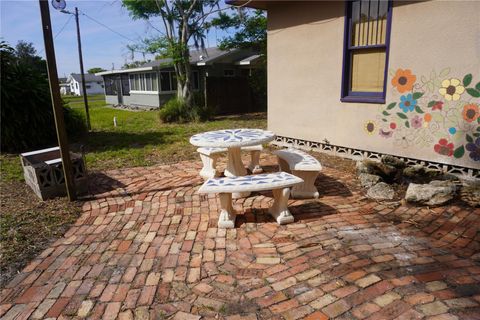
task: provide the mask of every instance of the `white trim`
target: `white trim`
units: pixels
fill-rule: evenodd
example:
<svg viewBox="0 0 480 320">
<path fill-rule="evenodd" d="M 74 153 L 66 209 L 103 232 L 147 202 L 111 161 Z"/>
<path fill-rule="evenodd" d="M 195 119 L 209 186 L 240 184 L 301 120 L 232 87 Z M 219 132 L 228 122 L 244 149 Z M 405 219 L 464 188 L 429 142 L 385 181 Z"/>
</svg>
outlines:
<svg viewBox="0 0 480 320">
<path fill-rule="evenodd" d="M 144 91 L 130 90 L 130 93 L 137 94 L 158 94 L 161 92 L 157 91 Z"/>
<path fill-rule="evenodd" d="M 24 157 L 38 154 L 40 154 L 48 152 L 60 150 L 59 146 L 55 147 L 39 150 L 24 153 L 20 153 L 22 154 L 20 155 Z"/>
<path fill-rule="evenodd" d="M 153 70 L 153 67 L 140 67 L 138 68 L 129 69 L 115 70 L 107 71 L 96 73 L 94 74 L 98 76 L 106 75 L 124 73 L 138 72 L 145 71 L 149 71 Z"/>
</svg>

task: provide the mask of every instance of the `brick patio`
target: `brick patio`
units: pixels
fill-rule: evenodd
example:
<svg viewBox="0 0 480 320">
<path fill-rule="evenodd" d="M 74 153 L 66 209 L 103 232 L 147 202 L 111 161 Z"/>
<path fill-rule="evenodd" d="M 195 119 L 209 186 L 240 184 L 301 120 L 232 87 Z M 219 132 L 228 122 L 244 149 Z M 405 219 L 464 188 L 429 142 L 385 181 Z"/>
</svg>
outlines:
<svg viewBox="0 0 480 320">
<path fill-rule="evenodd" d="M 271 193 L 267 192 L 236 201 L 236 209 L 243 207 L 247 214 L 238 217 L 236 229 L 226 231 L 215 228 L 219 213 L 215 196 L 201 196 L 196 193 L 201 181 L 198 175 L 200 162 L 183 162 L 173 165 L 111 171 L 97 176 L 91 183 L 94 196 L 83 205 L 83 214 L 67 233 L 32 261 L 1 293 L 0 316 L 4 319 L 76 318 L 107 319 L 311 319 L 480 319 L 480 210 L 456 205 L 433 209 L 404 206 L 387 206 L 365 199 L 352 175 L 326 167 L 316 182 L 321 196 L 318 200 L 290 201 L 290 207 L 296 221 L 290 225 L 278 226 L 265 212 L 272 200 Z M 275 164 L 272 156 L 261 159 L 263 164 Z"/>
</svg>

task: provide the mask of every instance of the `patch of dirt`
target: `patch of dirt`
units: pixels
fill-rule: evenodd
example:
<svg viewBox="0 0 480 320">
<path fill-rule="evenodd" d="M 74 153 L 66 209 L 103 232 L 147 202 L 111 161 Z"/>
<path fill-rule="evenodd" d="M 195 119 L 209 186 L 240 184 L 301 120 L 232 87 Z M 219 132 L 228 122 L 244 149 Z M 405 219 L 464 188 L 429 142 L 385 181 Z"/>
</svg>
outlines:
<svg viewBox="0 0 480 320">
<path fill-rule="evenodd" d="M 25 183 L 16 181 L 8 182 L 1 181 L 0 186 L 1 195 L 0 203 L 0 288 L 4 287 L 27 263 L 54 241 L 65 233 L 69 227 L 80 215 L 80 203 L 70 202 L 65 198 L 59 198 L 45 201 L 41 201 Z"/>
</svg>

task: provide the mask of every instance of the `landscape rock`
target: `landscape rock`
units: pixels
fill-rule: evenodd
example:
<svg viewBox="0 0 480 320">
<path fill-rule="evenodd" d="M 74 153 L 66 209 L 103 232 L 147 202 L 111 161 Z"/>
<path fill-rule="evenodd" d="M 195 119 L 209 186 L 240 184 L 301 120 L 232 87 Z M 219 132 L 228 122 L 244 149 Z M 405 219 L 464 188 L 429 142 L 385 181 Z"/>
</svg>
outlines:
<svg viewBox="0 0 480 320">
<path fill-rule="evenodd" d="M 379 162 L 373 161 L 367 159 L 356 163 L 357 172 L 358 174 L 362 173 L 366 173 L 380 176 L 381 177 L 386 180 L 391 181 L 394 179 L 398 171 L 395 167 Z"/>
<path fill-rule="evenodd" d="M 406 167 L 406 163 L 401 159 L 390 155 L 386 155 L 381 158 L 381 162 L 387 165 L 392 166 L 399 169 L 402 169 Z"/>
<path fill-rule="evenodd" d="M 381 182 L 381 177 L 379 176 L 367 173 L 360 173 L 358 177 L 362 187 L 367 188 L 371 187 L 379 182 Z"/>
<path fill-rule="evenodd" d="M 434 180 L 427 184 L 420 184 L 410 183 L 408 187 L 406 192 L 405 199 L 408 202 L 432 206 L 436 206 L 444 204 L 449 201 L 453 199 L 456 195 L 458 187 L 456 183 L 451 181 L 442 181 Z"/>
<path fill-rule="evenodd" d="M 383 182 L 379 182 L 381 183 L 378 183 L 372 187 L 367 191 L 367 196 L 370 198 L 377 200 L 391 200 L 395 197 L 395 192 L 393 188 L 388 184 Z"/>
<path fill-rule="evenodd" d="M 462 200 L 468 204 L 473 207 L 480 207 L 480 183 L 472 183 L 466 182 L 462 188 L 460 194 L 460 196 L 461 200 Z"/>
<path fill-rule="evenodd" d="M 407 180 L 411 182 L 422 184 L 428 183 L 434 180 L 450 180 L 454 181 L 459 179 L 455 176 L 450 174 L 445 173 L 441 170 L 431 169 L 426 167 L 422 165 L 415 165 L 407 167 L 403 170 L 403 177 Z"/>
</svg>

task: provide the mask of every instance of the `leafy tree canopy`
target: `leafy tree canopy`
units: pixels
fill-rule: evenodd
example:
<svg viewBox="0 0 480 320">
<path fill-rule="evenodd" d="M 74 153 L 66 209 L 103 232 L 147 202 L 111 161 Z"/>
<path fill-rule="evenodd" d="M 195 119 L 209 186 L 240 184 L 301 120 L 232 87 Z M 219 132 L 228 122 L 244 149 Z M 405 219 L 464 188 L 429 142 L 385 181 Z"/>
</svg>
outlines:
<svg viewBox="0 0 480 320">
<path fill-rule="evenodd" d="M 262 10 L 236 9 L 232 9 L 233 14 L 229 14 L 225 12 L 219 12 L 218 17 L 214 18 L 210 23 L 211 26 L 226 31 L 234 31 L 234 34 L 221 39 L 219 47 L 225 50 L 235 48 L 251 48 L 266 54 L 267 32 L 267 19 L 265 14 Z"/>
<path fill-rule="evenodd" d="M 33 45 L 33 43 L 20 40 L 15 47 L 14 55 L 19 63 L 25 64 L 40 72 L 45 75 L 47 74 L 46 61 L 41 58 L 41 57 L 37 55 L 37 52 Z"/>
<path fill-rule="evenodd" d="M 93 67 L 95 68 L 91 68 L 86 71 L 90 74 L 94 74 L 100 72 L 106 71 L 105 69 L 98 67 Z"/>
</svg>

